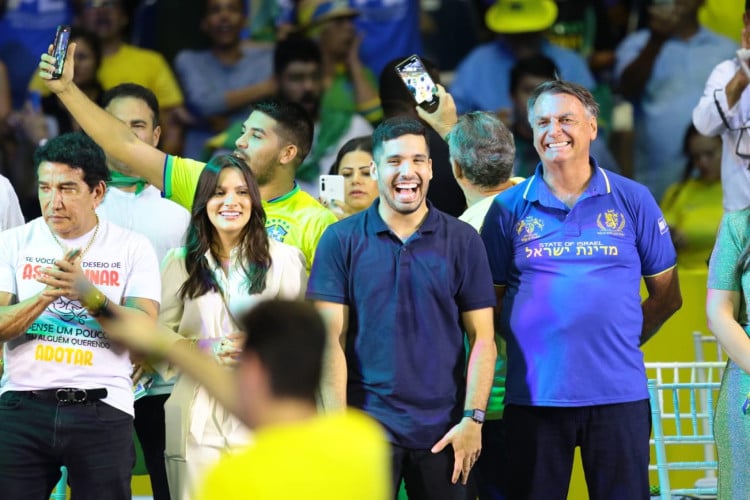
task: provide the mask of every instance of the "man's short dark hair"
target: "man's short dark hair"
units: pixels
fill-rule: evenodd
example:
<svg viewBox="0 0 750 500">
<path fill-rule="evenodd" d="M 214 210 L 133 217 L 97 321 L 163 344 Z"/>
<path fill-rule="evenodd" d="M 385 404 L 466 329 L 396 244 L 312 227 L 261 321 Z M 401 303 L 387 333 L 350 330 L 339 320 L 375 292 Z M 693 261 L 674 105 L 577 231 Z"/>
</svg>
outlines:
<svg viewBox="0 0 750 500">
<path fill-rule="evenodd" d="M 242 317 L 241 323 L 247 335 L 243 352 L 255 354 L 269 374 L 271 389 L 274 396 L 303 399 L 314 402 L 319 385 L 322 371 L 322 360 L 326 339 L 326 329 L 322 318 L 311 303 L 302 301 L 270 300 L 258 304 Z"/>
<path fill-rule="evenodd" d="M 509 89 L 511 94 L 515 93 L 520 83 L 521 78 L 525 76 L 532 76 L 549 80 L 558 79 L 558 69 L 553 60 L 542 54 L 536 54 L 518 60 L 512 68 L 510 74 L 510 85 Z"/>
<path fill-rule="evenodd" d="M 108 90 L 103 94 L 102 101 L 102 107 L 105 108 L 115 99 L 129 97 L 143 100 L 151 110 L 153 114 L 153 123 L 154 129 L 159 123 L 159 105 L 158 100 L 154 93 L 146 87 L 135 83 L 122 83 Z"/>
<path fill-rule="evenodd" d="M 274 52 L 274 74 L 279 77 L 292 62 L 310 62 L 322 64 L 322 58 L 320 50 L 317 43 L 309 38 L 299 34 L 293 34 L 277 42 Z"/>
<path fill-rule="evenodd" d="M 39 166 L 42 162 L 49 162 L 65 164 L 72 168 L 80 168 L 83 172 L 83 179 L 92 191 L 101 181 L 106 182 L 111 179 L 110 172 L 107 167 L 105 153 L 91 138 L 82 132 L 74 132 L 61 135 L 49 140 L 42 146 L 38 147 L 34 153 L 33 160 L 37 174 Z"/>
<path fill-rule="evenodd" d="M 378 163 L 379 157 L 382 154 L 384 142 L 406 135 L 416 135 L 424 137 L 425 142 L 429 153 L 429 140 L 425 126 L 417 119 L 405 116 L 396 116 L 385 120 L 372 132 L 373 156 L 375 163 Z"/>
<path fill-rule="evenodd" d="M 505 182 L 509 179 L 513 167 L 515 154 L 515 146 L 512 134 L 498 117 L 491 113 L 478 111 L 465 114 L 460 117 L 458 122 L 450 132 L 447 138 L 451 158 L 460 166 L 468 180 L 474 185 L 486 188 L 493 188 Z"/>
<path fill-rule="evenodd" d="M 313 137 L 313 122 L 305 108 L 298 104 L 276 98 L 271 98 L 260 101 L 253 106 L 253 111 L 257 111 L 266 115 L 273 119 L 277 122 L 277 128 L 276 132 L 286 140 L 297 147 L 298 152 L 296 160 L 300 165 L 310 151 Z"/>
</svg>

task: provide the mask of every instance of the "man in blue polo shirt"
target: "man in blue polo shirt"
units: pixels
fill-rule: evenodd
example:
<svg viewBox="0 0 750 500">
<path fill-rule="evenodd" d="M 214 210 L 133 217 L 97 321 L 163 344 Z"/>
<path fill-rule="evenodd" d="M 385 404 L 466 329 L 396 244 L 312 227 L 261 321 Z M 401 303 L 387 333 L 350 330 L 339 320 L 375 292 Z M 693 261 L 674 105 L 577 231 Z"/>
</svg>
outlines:
<svg viewBox="0 0 750 500">
<path fill-rule="evenodd" d="M 603 169 L 589 155 L 589 145 L 596 138 L 598 106 L 589 91 L 579 85 L 563 81 L 547 81 L 536 87 L 527 104 L 536 148 L 541 160 L 533 177 L 496 197 L 487 215 L 482 230 L 498 298 L 499 328 L 507 339 L 506 418 L 507 448 L 512 454 L 508 472 L 509 498 L 566 499 L 575 447 L 580 446 L 590 498 L 649 499 L 648 475 L 650 419 L 643 355 L 639 349 L 681 305 L 674 250 L 667 225 L 653 197 L 644 186 Z M 645 280 L 649 296 L 641 303 L 639 294 L 641 275 Z"/>
<path fill-rule="evenodd" d="M 492 313 L 495 302 L 487 259 L 481 240 L 471 226 L 437 210 L 425 199 L 432 171 L 424 125 L 414 118 L 398 117 L 385 120 L 373 133 L 373 158 L 370 174 L 378 181 L 379 197 L 368 210 L 330 226 L 321 237 L 307 292 L 329 323 L 329 347 L 321 390 L 324 407 L 329 411 L 349 406 L 360 408 L 375 417 L 387 430 L 391 441 L 394 491 L 403 477 L 410 500 L 468 499 L 466 481 L 481 448 L 481 429 L 493 376 L 496 353 Z M 468 370 L 463 340 L 465 330 L 469 341 Z"/>
</svg>

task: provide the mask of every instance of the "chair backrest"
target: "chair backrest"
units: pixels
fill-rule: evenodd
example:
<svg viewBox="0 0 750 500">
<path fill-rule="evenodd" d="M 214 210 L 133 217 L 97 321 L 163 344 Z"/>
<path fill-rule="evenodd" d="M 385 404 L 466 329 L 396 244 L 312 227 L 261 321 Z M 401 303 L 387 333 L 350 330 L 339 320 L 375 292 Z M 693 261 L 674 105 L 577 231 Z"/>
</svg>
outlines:
<svg viewBox="0 0 750 500">
<path fill-rule="evenodd" d="M 650 401 L 652 414 L 653 436 L 652 442 L 656 463 L 649 468 L 657 471 L 661 498 L 666 500 L 675 495 L 716 495 L 716 470 L 717 466 L 713 433 L 713 421 L 715 404 L 725 363 L 720 361 L 704 362 L 646 363 Z M 691 477 L 692 487 L 671 488 L 670 471 L 693 471 L 692 475 L 705 474 L 702 478 Z M 683 472 L 683 483 L 686 478 Z"/>
<path fill-rule="evenodd" d="M 727 358 L 721 346 L 714 335 L 707 335 L 700 331 L 693 331 L 693 338 L 695 354 L 695 360 L 699 362 L 708 361 L 721 361 L 726 362 Z"/>
</svg>

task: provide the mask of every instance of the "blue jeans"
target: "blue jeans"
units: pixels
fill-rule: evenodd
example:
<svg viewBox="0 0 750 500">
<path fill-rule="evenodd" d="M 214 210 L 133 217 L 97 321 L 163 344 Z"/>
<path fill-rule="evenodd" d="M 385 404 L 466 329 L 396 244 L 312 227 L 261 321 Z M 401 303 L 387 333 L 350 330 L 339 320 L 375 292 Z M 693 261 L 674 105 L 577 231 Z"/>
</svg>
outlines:
<svg viewBox="0 0 750 500">
<path fill-rule="evenodd" d="M 10 500 L 46 500 L 60 477 L 60 466 L 65 465 L 68 470 L 68 483 L 71 489 L 71 500 L 131 500 L 131 473 L 135 459 L 132 437 L 133 428 L 131 416 L 100 401 L 74 404 L 61 404 L 54 401 L 33 399 L 28 392 L 7 392 L 0 396 L 0 490 L 2 498 Z"/>
</svg>

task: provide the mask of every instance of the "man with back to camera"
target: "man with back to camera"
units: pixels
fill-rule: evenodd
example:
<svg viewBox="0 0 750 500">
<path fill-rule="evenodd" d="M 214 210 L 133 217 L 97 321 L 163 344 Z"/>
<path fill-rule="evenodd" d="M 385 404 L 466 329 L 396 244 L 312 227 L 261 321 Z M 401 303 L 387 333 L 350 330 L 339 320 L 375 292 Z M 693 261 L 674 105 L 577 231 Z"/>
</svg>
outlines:
<svg viewBox="0 0 750 500">
<path fill-rule="evenodd" d="M 675 254 L 667 225 L 653 197 L 644 186 L 603 169 L 589 154 L 591 141 L 596 137 L 598 106 L 590 92 L 579 85 L 564 81 L 547 81 L 536 87 L 527 104 L 536 148 L 541 160 L 534 175 L 519 185 L 498 195 L 487 213 L 482 230 L 498 298 L 497 328 L 506 338 L 508 363 L 504 415 L 510 459 L 508 469 L 508 498 L 566 499 L 576 446 L 580 447 L 590 498 L 648 499 L 650 414 L 643 355 L 640 348 L 681 305 Z M 649 294 L 642 303 L 640 299 L 641 275 Z"/>
<path fill-rule="evenodd" d="M 397 117 L 385 120 L 373 133 L 373 159 L 370 175 L 378 181 L 379 197 L 368 209 L 329 227 L 321 238 L 320 251 L 312 270 L 307 293 L 328 321 L 328 347 L 320 397 L 325 410 L 336 411 L 352 405 L 375 417 L 387 429 L 391 443 L 392 481 L 394 492 L 403 478 L 411 500 L 468 499 L 469 495 L 466 485 L 481 448 L 481 429 L 489 393 L 496 354 L 492 316 L 494 301 L 485 252 L 474 228 L 435 209 L 426 197 L 432 172 L 424 124 L 414 118 Z M 469 340 L 468 363 L 464 343 L 464 330 Z"/>
<path fill-rule="evenodd" d="M 326 498 L 332 500 L 386 500 L 393 497 L 389 485 L 388 449 L 384 431 L 369 417 L 355 411 L 319 415 L 316 402 L 322 368 L 322 356 L 326 340 L 326 329 L 322 318 L 309 302 L 273 299 L 259 303 L 241 317 L 240 326 L 248 333 L 235 371 L 227 371 L 188 340 L 161 325 L 155 328 L 130 314 L 114 311 L 102 320 L 111 336 L 140 352 L 163 357 L 201 385 L 227 409 L 254 431 L 254 441 L 245 448 L 223 458 L 207 476 L 197 498 L 231 500 L 235 499 L 274 500 L 281 498 Z M 84 300 L 90 308 L 99 308 L 98 297 L 86 294 L 82 285 Z"/>
<path fill-rule="evenodd" d="M 60 466 L 67 466 L 69 484 L 75 498 L 98 499 L 104 490 L 110 499 L 131 499 L 130 479 L 135 457 L 132 438 L 133 402 L 129 353 L 111 341 L 97 320 L 100 310 L 83 308 L 73 281 L 82 281 L 113 310 L 134 309 L 153 323 L 158 311 L 160 288 L 158 262 L 146 238 L 101 219 L 94 212 L 104 196 L 109 175 L 102 150 L 82 132 L 57 136 L 35 151 L 42 217 L 0 234 L 0 341 L 4 342 L 6 367 L 0 387 L 0 475 L 0 490 L 5 498 L 46 500 L 60 477 Z"/>
<path fill-rule="evenodd" d="M 510 177 L 513 168 L 515 148 L 513 135 L 494 113 L 475 111 L 458 117 L 452 96 L 439 86 L 438 96 L 439 104 L 435 112 L 429 113 L 417 108 L 420 117 L 431 125 L 448 143 L 453 174 L 465 196 L 468 206 L 459 219 L 470 224 L 479 232 L 487 212 L 495 196 L 519 183 L 524 179 Z M 487 406 L 486 419 L 482 431 L 482 451 L 476 464 L 475 478 L 479 500 L 504 500 L 507 493 L 507 456 L 505 442 L 505 427 L 502 419 L 504 407 L 503 402 L 507 366 L 505 342 L 496 330 L 495 335 L 497 354 L 493 381 Z"/>
<path fill-rule="evenodd" d="M 267 219 L 266 228 L 270 237 L 299 248 L 305 256 L 308 271 L 312 263 L 318 240 L 326 227 L 336 221 L 336 217 L 316 200 L 298 188 L 294 180 L 296 170 L 308 153 L 312 139 L 312 121 L 301 106 L 276 100 L 265 100 L 255 106 L 243 125 L 242 134 L 235 142 L 235 155 L 247 162 L 257 179 Z M 73 82 L 75 43 L 69 46 L 62 77 L 57 80 L 50 79 L 55 60 L 46 53 L 41 56 L 40 75 L 82 127 L 102 148 L 109 157 L 125 164 L 134 176 L 142 177 L 163 192 L 165 197 L 191 209 L 198 178 L 205 164 L 197 161 L 166 154 L 134 136 L 128 127 L 91 102 Z"/>
</svg>

